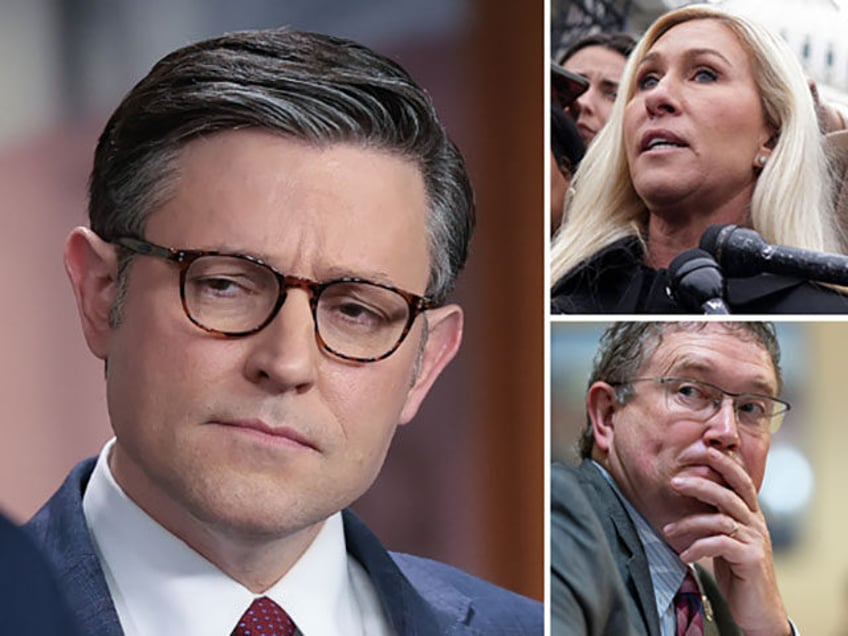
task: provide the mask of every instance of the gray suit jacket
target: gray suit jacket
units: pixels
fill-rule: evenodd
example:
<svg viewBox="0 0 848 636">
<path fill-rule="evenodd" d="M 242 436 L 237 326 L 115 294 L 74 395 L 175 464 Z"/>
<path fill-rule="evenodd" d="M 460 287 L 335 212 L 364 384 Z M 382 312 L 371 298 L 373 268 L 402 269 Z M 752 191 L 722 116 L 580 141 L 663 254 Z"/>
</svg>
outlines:
<svg viewBox="0 0 848 636">
<path fill-rule="evenodd" d="M 577 469 L 566 467 L 557 470 L 571 471 L 583 493 L 593 507 L 624 588 L 627 608 L 626 613 L 636 634 L 652 636 L 660 636 L 660 627 L 648 561 L 636 529 L 619 497 L 603 476 L 591 462 L 586 460 Z M 742 634 L 732 619 L 727 603 L 719 591 L 712 576 L 701 568 L 697 568 L 702 585 L 712 607 L 714 620 L 711 624 L 705 624 L 705 632 L 726 635 Z"/>
<path fill-rule="evenodd" d="M 359 561 L 370 576 L 396 634 L 428 636 L 439 634 L 462 635 L 541 635 L 543 631 L 543 609 L 541 604 L 483 581 L 444 564 L 412 556 L 387 552 L 377 539 L 352 512 L 343 511 L 345 536 L 349 553 Z M 122 630 L 97 556 L 88 531 L 82 509 L 82 497 L 96 461 L 92 458 L 76 466 L 59 490 L 24 528 L 39 545 L 50 562 L 71 609 L 86 636 L 122 636 Z"/>
<path fill-rule="evenodd" d="M 628 599 L 613 556 L 596 513 L 581 487 L 576 469 L 560 464 L 553 464 L 551 475 L 551 634 L 558 636 L 632 636 L 637 634 L 628 613 Z"/>
</svg>

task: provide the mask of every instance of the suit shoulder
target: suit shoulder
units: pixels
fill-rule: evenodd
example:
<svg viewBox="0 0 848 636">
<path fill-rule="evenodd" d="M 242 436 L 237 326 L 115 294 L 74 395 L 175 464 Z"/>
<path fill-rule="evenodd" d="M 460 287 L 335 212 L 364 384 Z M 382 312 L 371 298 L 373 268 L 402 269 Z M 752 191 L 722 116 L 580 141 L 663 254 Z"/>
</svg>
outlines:
<svg viewBox="0 0 848 636">
<path fill-rule="evenodd" d="M 421 596 L 438 609 L 449 609 L 452 613 L 465 603 L 471 615 L 469 624 L 488 634 L 542 634 L 544 621 L 543 606 L 540 602 L 521 595 L 469 574 L 449 565 L 428 559 L 400 553 L 390 553 L 393 559 Z"/>
</svg>

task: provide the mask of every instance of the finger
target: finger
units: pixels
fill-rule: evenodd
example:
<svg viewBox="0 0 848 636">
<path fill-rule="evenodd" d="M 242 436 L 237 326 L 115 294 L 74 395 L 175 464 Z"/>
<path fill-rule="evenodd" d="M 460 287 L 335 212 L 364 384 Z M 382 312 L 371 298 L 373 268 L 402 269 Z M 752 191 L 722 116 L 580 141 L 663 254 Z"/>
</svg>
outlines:
<svg viewBox="0 0 848 636">
<path fill-rule="evenodd" d="M 687 543 L 691 543 L 700 538 L 709 536 L 724 535 L 740 541 L 744 540 L 743 526 L 734 518 L 726 514 L 715 513 L 707 514 L 690 515 L 675 522 L 670 523 L 663 527 L 663 533 L 669 541 L 685 539 Z"/>
<path fill-rule="evenodd" d="M 752 574 L 761 570 L 761 565 L 767 557 L 763 544 L 759 542 L 741 542 L 736 538 L 732 538 L 724 534 L 718 534 L 697 539 L 684 550 L 679 553 L 680 560 L 691 564 L 704 558 L 721 559 L 730 566 L 735 577 L 743 580 L 748 578 Z"/>
<path fill-rule="evenodd" d="M 807 83 L 815 104 L 818 105 L 820 104 L 819 94 L 816 82 L 812 78 L 808 78 Z"/>
<path fill-rule="evenodd" d="M 752 513 L 748 505 L 735 491 L 702 477 L 677 475 L 670 482 L 671 486 L 678 494 L 694 498 L 702 502 L 713 506 L 718 510 L 744 523 Z"/>
<path fill-rule="evenodd" d="M 755 512 L 759 510 L 757 490 L 750 476 L 740 462 L 727 454 L 710 447 L 705 455 L 708 465 L 721 475 L 733 491 L 741 497 L 750 511 Z"/>
</svg>

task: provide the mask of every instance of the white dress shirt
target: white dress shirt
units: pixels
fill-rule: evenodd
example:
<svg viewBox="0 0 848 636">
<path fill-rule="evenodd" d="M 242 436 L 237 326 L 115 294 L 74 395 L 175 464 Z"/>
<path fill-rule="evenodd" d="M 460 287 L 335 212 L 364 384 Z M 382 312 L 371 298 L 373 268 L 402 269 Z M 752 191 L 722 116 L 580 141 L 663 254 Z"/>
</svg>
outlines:
<svg viewBox="0 0 848 636">
<path fill-rule="evenodd" d="M 228 636 L 256 596 L 267 596 L 283 608 L 297 625 L 299 634 L 320 636 L 338 634 L 381 636 L 393 633 L 374 587 L 361 565 L 347 554 L 341 514 L 337 513 L 327 519 L 312 543 L 285 576 L 263 594 L 257 595 L 227 575 L 150 517 L 123 492 L 109 469 L 108 458 L 114 439 L 106 444 L 101 452 L 83 498 L 83 510 L 117 613 L 126 636 L 144 636 L 176 634 L 183 636 Z"/>
</svg>

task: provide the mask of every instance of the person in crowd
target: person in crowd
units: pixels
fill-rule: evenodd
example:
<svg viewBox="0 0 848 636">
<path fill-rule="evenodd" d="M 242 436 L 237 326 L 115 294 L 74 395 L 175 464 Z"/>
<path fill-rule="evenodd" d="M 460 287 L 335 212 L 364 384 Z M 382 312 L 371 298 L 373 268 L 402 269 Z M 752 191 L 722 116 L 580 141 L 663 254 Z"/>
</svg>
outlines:
<svg viewBox="0 0 848 636">
<path fill-rule="evenodd" d="M 556 233 L 562 222 L 567 193 L 569 192 L 571 181 L 580 161 L 585 153 L 585 145 L 577 130 L 574 121 L 561 110 L 551 106 L 551 131 L 550 135 L 551 153 L 551 179 L 550 230 L 551 237 Z"/>
<path fill-rule="evenodd" d="M 552 499 L 567 497 L 555 491 L 570 477 L 590 503 L 603 531 L 599 534 L 561 514 L 552 518 L 552 553 L 563 535 L 579 533 L 586 538 L 583 549 L 591 551 L 572 558 L 590 562 L 596 549 L 598 568 L 583 567 L 583 595 L 610 593 L 605 551 L 611 550 L 625 595 L 630 625 L 636 633 L 657 636 L 731 634 L 782 636 L 796 633 L 786 613 L 776 578 L 769 532 L 756 495 L 762 483 L 772 433 L 778 429 L 789 404 L 781 399 L 780 349 L 772 324 L 757 322 L 626 322 L 613 325 L 603 334 L 586 393 L 587 424 L 580 441 L 580 467 L 560 465 L 553 471 Z M 604 616 L 589 612 L 586 621 L 601 621 Z M 698 563 L 711 558 L 713 574 Z"/>
<path fill-rule="evenodd" d="M 599 32 L 584 36 L 570 45 L 560 58 L 560 63 L 563 68 L 587 79 L 590 88 L 567 107 L 567 111 L 574 120 L 585 144 L 591 143 L 608 119 L 618 92 L 619 86 L 627 59 L 636 44 L 635 38 L 626 32 L 608 33 Z"/>
<path fill-rule="evenodd" d="M 552 311 L 558 313 L 672 313 L 688 311 L 668 295 L 668 265 L 680 252 L 697 247 L 704 231 L 713 224 L 733 224 L 754 229 L 768 242 L 823 252 L 843 252 L 843 244 L 833 211 L 827 160 L 811 94 L 796 57 L 780 38 L 754 22 L 710 5 L 694 5 L 666 13 L 653 23 L 632 54 L 622 80 L 622 88 L 607 125 L 588 150 L 573 180 L 574 195 L 566 213 L 566 221 L 551 249 Z M 819 313 L 848 311 L 848 302 L 840 289 L 821 286 L 809 280 L 763 273 L 726 280 L 726 302 L 732 313 Z"/>
<path fill-rule="evenodd" d="M 25 528 L 47 554 L 85 634 L 263 634 L 260 617 L 268 617 L 276 634 L 542 634 L 542 604 L 430 560 L 388 552 L 348 508 L 376 479 L 397 427 L 408 422 L 460 345 L 464 312 L 447 298 L 466 259 L 474 218 L 473 195 L 463 159 L 445 131 L 428 96 L 398 64 L 352 41 L 285 28 L 231 33 L 186 46 L 166 56 L 130 91 L 109 120 L 97 144 L 89 190 L 90 227 L 75 228 L 66 241 L 65 262 L 88 346 L 105 364 L 107 404 L 114 435 L 97 456 L 81 463 Z"/>
<path fill-rule="evenodd" d="M 551 164 L 550 169 L 550 234 L 554 234 L 561 224 L 566 195 L 570 187 L 571 178 L 585 152 L 585 145 L 572 119 L 565 114 L 564 110 L 589 88 L 589 82 L 583 78 L 552 63 L 551 68 L 551 114 L 550 147 Z"/>
</svg>

